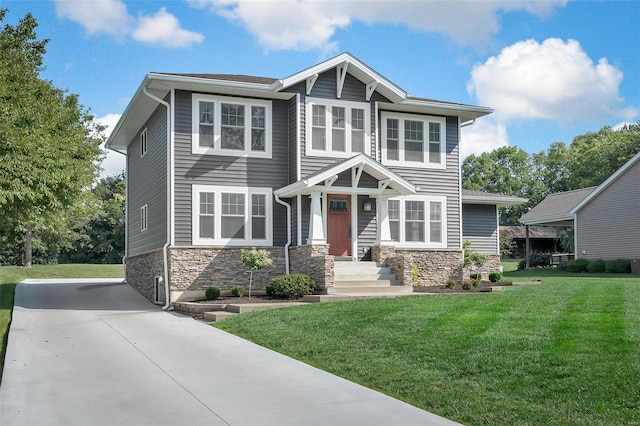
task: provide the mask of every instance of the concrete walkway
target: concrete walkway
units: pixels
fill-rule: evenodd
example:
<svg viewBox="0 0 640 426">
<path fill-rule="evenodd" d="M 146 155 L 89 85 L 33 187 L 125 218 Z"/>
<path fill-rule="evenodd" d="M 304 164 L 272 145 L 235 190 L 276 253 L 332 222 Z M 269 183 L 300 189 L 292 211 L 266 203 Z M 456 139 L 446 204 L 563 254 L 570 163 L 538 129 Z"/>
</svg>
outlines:
<svg viewBox="0 0 640 426">
<path fill-rule="evenodd" d="M 22 425 L 451 425 L 455 423 L 279 354 L 179 314 L 164 312 L 146 300 L 128 285 L 107 280 L 28 280 L 18 285 L 0 393 L 0 422 L 3 426 Z"/>
</svg>

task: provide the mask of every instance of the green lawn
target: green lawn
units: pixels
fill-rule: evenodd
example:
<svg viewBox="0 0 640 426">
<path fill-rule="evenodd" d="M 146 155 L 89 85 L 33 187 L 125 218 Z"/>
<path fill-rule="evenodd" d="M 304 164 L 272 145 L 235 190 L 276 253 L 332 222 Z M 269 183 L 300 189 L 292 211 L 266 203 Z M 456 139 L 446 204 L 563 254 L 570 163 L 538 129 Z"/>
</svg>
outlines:
<svg viewBox="0 0 640 426">
<path fill-rule="evenodd" d="M 123 269 L 122 265 L 67 264 L 63 265 L 37 265 L 28 269 L 20 267 L 6 266 L 0 268 L 0 378 L 1 378 L 8 332 L 14 300 L 14 290 L 17 283 L 27 278 L 98 278 L 119 277 L 123 277 Z"/>
<path fill-rule="evenodd" d="M 496 293 L 460 295 L 440 295 L 321 304 L 241 315 L 214 325 L 282 353 L 430 411 L 465 424 L 515 425 L 536 424 L 554 425 L 579 424 L 590 425 L 639 424 L 640 417 L 640 277 L 559 273 L 551 269 L 506 273 L 506 278 L 517 281 L 543 279 L 543 285 L 511 287 Z"/>
</svg>

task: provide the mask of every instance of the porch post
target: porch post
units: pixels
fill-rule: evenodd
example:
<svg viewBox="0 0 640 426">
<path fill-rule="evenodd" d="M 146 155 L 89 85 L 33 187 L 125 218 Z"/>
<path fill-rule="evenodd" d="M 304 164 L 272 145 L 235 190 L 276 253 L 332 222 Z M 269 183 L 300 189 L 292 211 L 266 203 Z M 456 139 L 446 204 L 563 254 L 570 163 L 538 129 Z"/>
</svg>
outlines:
<svg viewBox="0 0 640 426">
<path fill-rule="evenodd" d="M 529 229 L 529 225 L 525 225 L 526 234 L 525 247 L 525 267 L 526 269 L 530 269 L 530 246 Z"/>
<path fill-rule="evenodd" d="M 311 200 L 309 233 L 307 241 L 307 244 L 326 244 L 323 219 L 321 207 L 321 193 L 317 192 L 313 192 L 310 196 Z"/>
<path fill-rule="evenodd" d="M 388 209 L 388 198 L 379 196 L 376 200 L 377 205 L 376 206 L 378 217 L 378 229 L 376 245 L 392 245 L 394 244 L 391 238 L 390 231 L 390 227 Z"/>
</svg>

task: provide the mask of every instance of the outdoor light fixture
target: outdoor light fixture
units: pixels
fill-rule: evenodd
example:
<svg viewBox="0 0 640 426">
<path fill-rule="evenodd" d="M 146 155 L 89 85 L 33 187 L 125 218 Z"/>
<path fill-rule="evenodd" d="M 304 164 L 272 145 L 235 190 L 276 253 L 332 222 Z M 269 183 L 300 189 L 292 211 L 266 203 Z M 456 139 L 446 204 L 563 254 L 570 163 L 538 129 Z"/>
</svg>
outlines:
<svg viewBox="0 0 640 426">
<path fill-rule="evenodd" d="M 365 201 L 363 205 L 363 210 L 367 212 L 373 211 L 372 210 L 372 205 L 371 201 Z"/>
</svg>

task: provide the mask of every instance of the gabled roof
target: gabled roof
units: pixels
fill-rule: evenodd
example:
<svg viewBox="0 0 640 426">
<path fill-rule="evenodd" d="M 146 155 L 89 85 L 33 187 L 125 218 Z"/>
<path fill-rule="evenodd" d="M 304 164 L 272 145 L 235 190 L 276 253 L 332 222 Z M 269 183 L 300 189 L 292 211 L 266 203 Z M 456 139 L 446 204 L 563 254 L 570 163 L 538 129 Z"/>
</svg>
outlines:
<svg viewBox="0 0 640 426">
<path fill-rule="evenodd" d="M 275 194 L 281 197 L 288 198 L 294 195 L 310 192 L 311 188 L 317 185 L 322 184 L 343 172 L 349 170 L 354 167 L 362 167 L 363 171 L 370 175 L 377 180 L 386 182 L 386 187 L 394 190 L 401 195 L 407 195 L 414 194 L 416 190 L 415 186 L 374 160 L 370 157 L 364 154 L 359 154 L 355 156 L 335 163 L 317 171 L 307 176 L 301 180 L 274 191 Z"/>
<path fill-rule="evenodd" d="M 507 195 L 462 189 L 462 203 L 467 204 L 483 204 L 496 205 L 499 207 L 503 207 L 522 204 L 528 201 L 526 198 L 510 196 Z"/>
<path fill-rule="evenodd" d="M 572 214 L 574 214 L 584 207 L 587 204 L 610 186 L 616 180 L 636 163 L 640 160 L 640 152 L 639 152 L 613 174 L 586 197 L 574 207 L 571 211 Z"/>
<path fill-rule="evenodd" d="M 283 79 L 243 75 L 221 74 L 165 73 L 152 72 L 146 75 L 112 132 L 107 142 L 107 148 L 126 150 L 128 144 L 134 138 L 159 104 L 144 93 L 146 92 L 164 100 L 173 89 L 195 92 L 252 98 L 283 100 L 291 99 L 296 93 L 286 92 L 287 88 L 309 79 L 313 80 L 318 74 L 338 67 L 367 85 L 367 92 L 370 94 L 376 91 L 390 101 L 378 103 L 381 110 L 386 110 L 437 115 L 449 115 L 459 117 L 460 123 L 492 113 L 491 108 L 414 97 L 349 53 L 344 53 Z"/>
<path fill-rule="evenodd" d="M 572 210 L 595 190 L 596 186 L 582 189 L 551 194 L 534 207 L 520 218 L 518 221 L 526 225 L 548 223 L 554 223 L 558 225 L 571 224 L 574 218 Z"/>
</svg>

